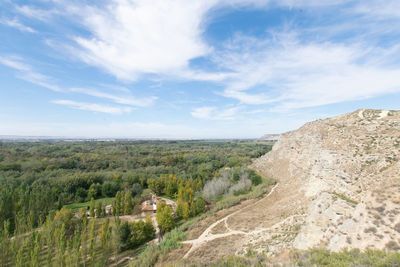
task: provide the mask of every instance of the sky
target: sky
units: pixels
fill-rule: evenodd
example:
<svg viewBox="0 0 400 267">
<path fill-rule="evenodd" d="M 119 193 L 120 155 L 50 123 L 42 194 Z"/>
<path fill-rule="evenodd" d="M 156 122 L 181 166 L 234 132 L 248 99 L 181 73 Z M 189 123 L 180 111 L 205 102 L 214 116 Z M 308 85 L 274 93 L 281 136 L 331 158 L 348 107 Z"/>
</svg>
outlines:
<svg viewBox="0 0 400 267">
<path fill-rule="evenodd" d="M 354 111 L 361 108 L 400 109 L 400 1 L 396 0 L 141 0 L 31 0 L 1 0 L 0 5 L 0 135 L 45 136 L 100 138 L 256 138 L 266 134 L 280 133 L 296 129 L 306 122 Z"/>
</svg>

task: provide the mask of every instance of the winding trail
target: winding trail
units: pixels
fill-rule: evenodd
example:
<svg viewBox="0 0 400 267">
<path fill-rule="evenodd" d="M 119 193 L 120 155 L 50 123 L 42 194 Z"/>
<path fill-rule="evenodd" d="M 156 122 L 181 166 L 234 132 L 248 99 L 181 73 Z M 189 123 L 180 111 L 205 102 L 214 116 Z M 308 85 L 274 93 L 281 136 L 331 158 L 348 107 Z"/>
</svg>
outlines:
<svg viewBox="0 0 400 267">
<path fill-rule="evenodd" d="M 184 244 L 190 244 L 192 245 L 188 252 L 184 256 L 183 258 L 187 258 L 192 252 L 206 243 L 213 240 L 224 237 L 237 234 L 248 235 L 269 230 L 269 229 L 274 228 L 275 225 L 268 228 L 258 229 L 250 232 L 246 232 L 230 229 L 227 221 L 230 217 L 235 215 L 243 210 L 250 205 L 246 205 L 238 210 L 218 220 L 209 226 L 197 239 L 189 240 L 182 242 Z M 216 234 L 211 233 L 212 229 L 216 226 L 223 221 L 228 231 L 226 233 Z M 271 195 L 275 190 L 278 187 L 279 183 L 277 183 L 266 196 L 251 205 L 255 205 Z M 291 217 L 284 219 L 284 221 L 290 218 Z M 283 223 L 279 222 L 278 224 Z"/>
</svg>

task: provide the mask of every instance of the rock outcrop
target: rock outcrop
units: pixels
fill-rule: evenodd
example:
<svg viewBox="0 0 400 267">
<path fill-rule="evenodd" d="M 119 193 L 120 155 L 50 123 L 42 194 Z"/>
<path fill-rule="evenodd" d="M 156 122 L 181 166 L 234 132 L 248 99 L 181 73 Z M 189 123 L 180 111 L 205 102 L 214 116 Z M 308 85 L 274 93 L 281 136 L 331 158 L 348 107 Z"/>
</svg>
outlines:
<svg viewBox="0 0 400 267">
<path fill-rule="evenodd" d="M 267 240 L 261 236 L 248 240 L 251 246 L 259 250 L 278 251 L 289 248 L 305 249 L 313 247 L 322 247 L 337 251 L 345 247 L 365 249 L 370 248 L 396 250 L 400 249 L 400 111 L 358 110 L 358 111 L 329 119 L 310 122 L 297 130 L 280 135 L 279 141 L 274 145 L 273 150 L 253 163 L 253 168 L 267 176 L 275 178 L 279 184 L 279 189 L 274 201 L 281 206 L 281 216 L 288 219 L 297 216 L 296 227 L 288 225 L 297 232 L 289 238 L 274 245 L 271 238 Z M 285 192 L 292 196 L 285 196 Z"/>
</svg>

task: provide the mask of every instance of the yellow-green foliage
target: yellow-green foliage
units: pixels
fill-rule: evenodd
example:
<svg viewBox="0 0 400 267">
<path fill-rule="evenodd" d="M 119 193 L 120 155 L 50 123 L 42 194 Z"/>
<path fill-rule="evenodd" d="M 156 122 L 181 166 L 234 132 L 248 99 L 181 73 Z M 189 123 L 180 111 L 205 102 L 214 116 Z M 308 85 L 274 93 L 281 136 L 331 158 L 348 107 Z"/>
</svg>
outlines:
<svg viewBox="0 0 400 267">
<path fill-rule="evenodd" d="M 344 250 L 340 252 L 331 252 L 327 250 L 317 249 L 313 249 L 305 252 L 292 252 L 292 262 L 298 266 L 327 266 L 331 267 L 350 266 L 360 266 L 377 267 L 396 266 L 400 266 L 400 252 L 388 252 L 376 250 L 368 250 L 361 252 L 357 249 L 348 250 Z"/>
</svg>

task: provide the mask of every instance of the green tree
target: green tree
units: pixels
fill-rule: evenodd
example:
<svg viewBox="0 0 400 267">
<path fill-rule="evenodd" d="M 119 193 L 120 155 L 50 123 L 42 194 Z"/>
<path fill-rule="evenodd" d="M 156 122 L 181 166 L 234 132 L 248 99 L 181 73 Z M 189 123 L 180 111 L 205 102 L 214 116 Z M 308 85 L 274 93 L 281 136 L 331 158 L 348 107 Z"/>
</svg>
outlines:
<svg viewBox="0 0 400 267">
<path fill-rule="evenodd" d="M 131 213 L 133 209 L 133 203 L 132 198 L 131 191 L 127 191 L 125 192 L 124 201 L 125 205 L 124 206 L 124 214 L 131 214 Z"/>
<path fill-rule="evenodd" d="M 115 214 L 113 214 L 117 216 L 121 215 L 121 194 L 119 190 L 116 194 L 115 201 Z"/>
<path fill-rule="evenodd" d="M 172 208 L 168 206 L 163 202 L 162 202 L 158 204 L 156 218 L 160 231 L 160 233 L 163 234 L 172 229 L 175 225 L 175 224 L 172 212 Z"/>
<path fill-rule="evenodd" d="M 188 202 L 184 202 L 186 201 L 182 202 L 182 218 L 186 220 L 187 219 L 190 217 L 190 211 Z"/>
<path fill-rule="evenodd" d="M 17 267 L 21 267 L 25 266 L 24 255 L 24 246 L 20 246 L 17 253 L 16 261 L 16 265 Z"/>
<path fill-rule="evenodd" d="M 144 229 L 143 229 L 146 240 L 150 240 L 154 239 L 155 235 L 155 229 L 152 223 L 151 217 L 149 216 L 147 216 L 144 226 Z"/>
<path fill-rule="evenodd" d="M 197 215 L 202 213 L 205 212 L 206 205 L 205 201 L 201 198 L 197 198 L 194 205 L 195 214 Z"/>
<path fill-rule="evenodd" d="M 95 252 L 96 236 L 95 229 L 96 219 L 93 218 L 90 222 L 89 225 L 89 253 L 92 264 L 93 263 L 95 262 Z"/>
<path fill-rule="evenodd" d="M 94 198 L 91 198 L 90 202 L 89 211 L 90 217 L 94 218 L 95 216 L 95 203 Z"/>
<path fill-rule="evenodd" d="M 95 198 L 95 199 L 99 197 L 101 193 L 102 188 L 100 184 L 98 183 L 94 184 L 93 182 L 90 187 L 88 191 L 88 196 L 91 200 L 91 198 Z"/>
<path fill-rule="evenodd" d="M 106 206 L 104 206 L 101 210 L 101 217 L 105 217 L 106 215 Z"/>
<path fill-rule="evenodd" d="M 117 183 L 109 181 L 107 181 L 103 183 L 102 188 L 102 195 L 105 197 L 114 197 L 116 193 L 119 189 L 119 185 Z"/>
<path fill-rule="evenodd" d="M 103 206 L 101 201 L 98 201 L 96 205 L 96 217 L 100 218 L 101 216 L 102 218 L 102 214 Z"/>
<path fill-rule="evenodd" d="M 142 185 L 138 183 L 134 183 L 131 188 L 131 192 L 133 197 L 138 196 L 140 196 L 142 194 L 143 190 L 143 189 Z"/>
<path fill-rule="evenodd" d="M 1 266 L 6 266 L 8 261 L 10 250 L 9 252 L 10 246 L 10 236 L 8 231 L 9 227 L 9 222 L 7 221 L 5 221 L 3 225 L 3 229 L 0 229 L 0 241 L 1 255 L 0 260 Z"/>
<path fill-rule="evenodd" d="M 183 200 L 179 198 L 177 201 L 176 215 L 177 219 L 181 219 L 183 216 L 183 205 L 184 201 Z"/>
</svg>

